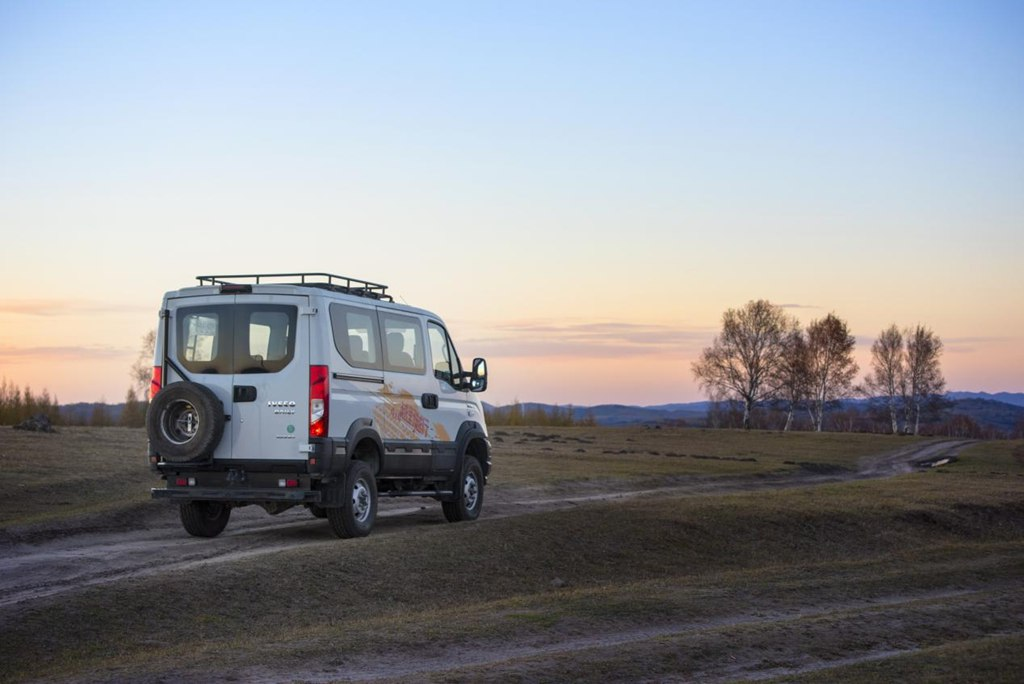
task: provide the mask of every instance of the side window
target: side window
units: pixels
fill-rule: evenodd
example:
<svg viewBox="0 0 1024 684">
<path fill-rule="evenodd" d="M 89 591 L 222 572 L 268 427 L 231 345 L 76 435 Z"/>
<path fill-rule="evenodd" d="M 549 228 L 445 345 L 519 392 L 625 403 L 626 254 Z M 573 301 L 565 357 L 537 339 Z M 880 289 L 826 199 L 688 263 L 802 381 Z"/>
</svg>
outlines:
<svg viewBox="0 0 1024 684">
<path fill-rule="evenodd" d="M 443 327 L 436 323 L 428 322 L 428 336 L 430 343 L 434 376 L 453 385 L 453 374 L 461 373 L 460 363 L 451 341 Z"/>
<path fill-rule="evenodd" d="M 421 325 L 418 319 L 411 317 L 403 316 L 380 310 L 381 325 L 383 329 L 385 368 L 392 371 L 422 374 L 425 370 L 425 355 Z"/>
<path fill-rule="evenodd" d="M 360 368 L 381 369 L 379 337 L 375 312 L 371 309 L 365 309 L 338 304 L 331 304 L 330 311 L 332 328 L 335 345 L 338 351 L 349 365 Z"/>
</svg>

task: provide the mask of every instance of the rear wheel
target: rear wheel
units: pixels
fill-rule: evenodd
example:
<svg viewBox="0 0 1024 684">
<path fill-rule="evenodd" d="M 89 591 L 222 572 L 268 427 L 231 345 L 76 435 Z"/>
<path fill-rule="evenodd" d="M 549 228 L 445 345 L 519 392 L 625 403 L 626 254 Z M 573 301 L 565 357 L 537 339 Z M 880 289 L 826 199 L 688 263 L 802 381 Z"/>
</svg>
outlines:
<svg viewBox="0 0 1024 684">
<path fill-rule="evenodd" d="M 180 517 L 184 529 L 193 536 L 210 538 L 219 535 L 225 528 L 228 522 L 231 510 L 229 506 L 220 502 L 192 501 L 180 504 Z"/>
<path fill-rule="evenodd" d="M 359 460 L 353 460 L 346 470 L 341 507 L 324 509 L 332 529 L 339 538 L 363 537 L 369 535 L 375 521 L 377 506 L 377 491 L 374 475 L 367 463 Z"/>
<path fill-rule="evenodd" d="M 442 508 L 446 519 L 450 522 L 472 521 L 478 518 L 482 507 L 484 490 L 482 471 L 478 461 L 475 457 L 467 456 L 464 462 L 456 500 L 442 502 Z"/>
</svg>

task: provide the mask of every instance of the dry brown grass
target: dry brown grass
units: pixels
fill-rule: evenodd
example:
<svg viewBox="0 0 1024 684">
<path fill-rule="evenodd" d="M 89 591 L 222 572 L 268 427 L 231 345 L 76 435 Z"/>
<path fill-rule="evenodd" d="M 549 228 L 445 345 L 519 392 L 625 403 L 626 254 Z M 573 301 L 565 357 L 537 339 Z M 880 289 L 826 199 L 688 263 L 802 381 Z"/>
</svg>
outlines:
<svg viewBox="0 0 1024 684">
<path fill-rule="evenodd" d="M 146 437 L 142 429 L 115 428 L 63 427 L 57 434 L 35 433 L 0 427 L 0 471 L 4 475 L 0 487 L 0 528 L 49 521 L 137 505 L 149 500 L 149 489 L 157 483 L 146 464 Z"/>
<path fill-rule="evenodd" d="M 0 678 L 145 680 L 267 677 L 286 680 L 374 673 L 417 681 L 584 681 L 727 677 L 801 671 L 807 679 L 912 679 L 920 671 L 967 682 L 975 672 L 994 682 L 1021 668 L 1020 634 L 1024 633 L 1024 592 L 1018 584 L 1024 561 L 1024 466 L 1008 456 L 1016 445 L 982 444 L 964 453 L 956 466 L 893 478 L 766 492 L 696 497 L 659 496 L 455 525 L 422 523 L 391 526 L 385 534 L 341 542 L 300 529 L 281 529 L 280 537 L 309 543 L 276 553 L 97 587 L 0 616 Z M 568 481 L 647 477 L 653 463 L 707 467 L 700 474 L 714 478 L 741 468 L 784 467 L 786 461 L 852 466 L 872 450 L 871 440 L 748 433 L 577 430 L 508 430 L 495 455 L 497 487 L 538 483 L 537 468 Z M 700 459 L 645 453 L 673 449 L 680 452 L 758 460 Z M 875 437 L 873 449 L 885 448 L 904 441 Z M 889 653 L 875 663 L 849 659 Z M 930 657 L 941 666 L 918 668 Z M 628 446 L 634 453 L 604 454 Z"/>
</svg>

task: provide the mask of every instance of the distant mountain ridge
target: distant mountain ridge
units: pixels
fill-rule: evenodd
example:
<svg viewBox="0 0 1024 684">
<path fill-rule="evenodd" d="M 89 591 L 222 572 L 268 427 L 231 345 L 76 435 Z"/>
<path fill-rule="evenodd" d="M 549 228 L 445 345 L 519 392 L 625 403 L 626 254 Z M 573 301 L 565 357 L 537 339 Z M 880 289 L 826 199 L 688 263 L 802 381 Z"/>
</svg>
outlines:
<svg viewBox="0 0 1024 684">
<path fill-rule="evenodd" d="M 702 424 L 711 405 L 709 401 L 697 401 L 643 406 L 616 404 L 603 404 L 591 406 L 572 406 L 573 417 L 578 420 L 591 416 L 601 426 L 620 426 L 650 424 L 663 424 L 682 421 L 690 425 Z M 957 391 L 944 395 L 952 404 L 947 410 L 949 415 L 961 415 L 969 417 L 980 425 L 987 426 L 1010 433 L 1024 417 L 1024 393 L 996 393 Z M 842 408 L 863 411 L 869 405 L 870 399 L 848 399 L 842 402 Z M 523 412 L 542 410 L 549 412 L 555 409 L 556 405 L 534 402 L 520 403 Z M 488 411 L 502 410 L 508 406 L 499 407 L 484 403 Z M 565 410 L 568 405 L 559 405 L 558 409 Z"/>
<path fill-rule="evenodd" d="M 996 393 L 980 392 L 958 391 L 947 392 L 946 397 L 953 400 L 976 399 L 980 399 L 999 402 L 1016 406 L 1024 407 L 1024 393 L 1020 393 L 1000 392 Z"/>
</svg>

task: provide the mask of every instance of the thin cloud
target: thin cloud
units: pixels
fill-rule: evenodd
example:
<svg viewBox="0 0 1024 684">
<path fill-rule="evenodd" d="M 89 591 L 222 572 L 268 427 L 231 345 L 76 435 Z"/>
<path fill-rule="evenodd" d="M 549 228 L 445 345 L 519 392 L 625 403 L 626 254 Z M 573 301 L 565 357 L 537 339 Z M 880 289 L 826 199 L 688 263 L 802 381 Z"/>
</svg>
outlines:
<svg viewBox="0 0 1024 684">
<path fill-rule="evenodd" d="M 821 307 L 817 305 L 811 305 L 795 303 L 785 303 L 777 306 L 786 309 L 820 309 Z"/>
<path fill-rule="evenodd" d="M 975 353 L 979 350 L 979 346 L 984 347 L 988 345 L 1005 343 L 1011 340 L 1011 338 L 1000 336 L 966 336 L 960 337 L 950 338 L 943 340 L 945 351 L 952 354 L 970 354 Z"/>
<path fill-rule="evenodd" d="M 115 304 L 86 300 L 44 299 L 0 299 L 0 314 L 6 314 L 45 317 L 54 317 L 99 314 L 128 313 L 137 313 L 145 311 L 156 311 L 153 306 Z"/>
<path fill-rule="evenodd" d="M 128 348 L 99 345 L 81 347 L 75 346 L 60 346 L 28 347 L 7 345 L 0 347 L 0 361 L 15 363 L 23 362 L 27 360 L 37 360 L 54 359 L 83 361 L 113 359 L 133 356 L 135 352 Z"/>
<path fill-rule="evenodd" d="M 681 352 L 706 343 L 715 334 L 712 328 L 690 328 L 651 324 L 608 322 L 584 323 L 567 323 L 548 321 L 524 321 L 495 326 L 493 334 L 466 341 L 463 345 L 474 349 L 474 353 L 483 353 L 505 357 L 541 357 L 620 358 Z"/>
</svg>

